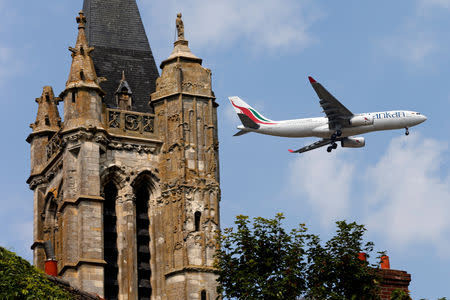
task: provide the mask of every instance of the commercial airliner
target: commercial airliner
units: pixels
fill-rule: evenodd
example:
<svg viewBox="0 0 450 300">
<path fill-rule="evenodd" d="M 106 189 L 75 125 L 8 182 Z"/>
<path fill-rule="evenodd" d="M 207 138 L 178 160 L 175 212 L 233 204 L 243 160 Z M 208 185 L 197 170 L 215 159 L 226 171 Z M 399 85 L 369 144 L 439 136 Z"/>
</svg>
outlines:
<svg viewBox="0 0 450 300">
<path fill-rule="evenodd" d="M 288 150 L 292 153 L 302 153 L 328 145 L 327 152 L 330 152 L 338 146 L 337 142 L 340 142 L 341 147 L 358 148 L 365 146 L 365 138 L 353 136 L 370 132 L 377 131 L 400 129 L 405 129 L 405 134 L 409 136 L 409 128 L 424 122 L 428 118 L 419 112 L 400 110 L 354 114 L 341 103 L 319 83 L 315 81 L 312 77 L 309 77 L 309 81 L 319 97 L 319 102 L 326 116 L 324 117 L 297 119 L 293 120 L 274 121 L 265 117 L 254 109 L 240 98 L 235 96 L 229 99 L 242 123 L 243 124 L 237 127 L 240 131 L 233 136 L 239 136 L 251 132 L 283 137 L 317 137 L 322 139 L 297 150 Z"/>
</svg>

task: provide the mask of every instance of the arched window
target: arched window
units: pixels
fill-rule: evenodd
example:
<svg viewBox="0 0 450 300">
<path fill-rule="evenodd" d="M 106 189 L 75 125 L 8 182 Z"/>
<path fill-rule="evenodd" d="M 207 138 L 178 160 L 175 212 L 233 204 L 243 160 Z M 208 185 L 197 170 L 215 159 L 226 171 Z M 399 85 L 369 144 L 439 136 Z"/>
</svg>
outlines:
<svg viewBox="0 0 450 300">
<path fill-rule="evenodd" d="M 201 300 L 207 300 L 207 295 L 206 290 L 202 290 L 201 293 Z"/>
<path fill-rule="evenodd" d="M 200 231 L 200 225 L 201 217 L 201 213 L 202 212 L 196 211 L 194 215 L 195 217 L 195 232 Z"/>
<path fill-rule="evenodd" d="M 118 256 L 117 243 L 117 232 L 116 227 L 117 219 L 115 206 L 116 208 L 117 189 L 114 183 L 110 182 L 104 186 L 104 193 L 105 197 L 103 209 L 104 235 L 104 259 L 107 263 L 104 268 L 104 291 L 105 299 L 118 299 L 118 293 L 119 291 L 117 278 L 118 274 L 118 267 L 117 260 Z"/>
<path fill-rule="evenodd" d="M 149 206 L 150 191 L 148 183 L 146 179 L 144 179 L 135 187 L 136 205 L 135 203 L 136 213 L 136 226 L 137 256 L 138 278 L 138 299 L 150 299 L 152 291 L 150 280 L 151 275 L 150 262 L 150 251 L 149 244 L 150 240 L 149 227 L 149 214 L 148 210 Z"/>
<path fill-rule="evenodd" d="M 56 255 L 57 247 L 57 240 L 56 236 L 57 228 L 57 204 L 53 194 L 50 194 L 50 195 L 47 199 L 45 206 L 44 219 L 44 239 L 45 241 L 50 240 Z"/>
</svg>

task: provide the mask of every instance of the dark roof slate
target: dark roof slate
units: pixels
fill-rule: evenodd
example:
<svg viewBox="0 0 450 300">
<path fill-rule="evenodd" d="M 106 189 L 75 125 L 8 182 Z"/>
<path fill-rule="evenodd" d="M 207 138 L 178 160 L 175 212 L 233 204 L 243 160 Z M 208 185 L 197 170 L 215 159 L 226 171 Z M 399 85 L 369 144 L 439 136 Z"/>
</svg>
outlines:
<svg viewBox="0 0 450 300">
<path fill-rule="evenodd" d="M 149 107 L 150 94 L 155 91 L 156 80 L 159 75 L 156 65 L 140 15 L 136 0 L 84 0 L 83 8 L 87 21 L 86 33 L 89 45 L 95 48 L 92 56 L 98 77 L 104 77 L 108 80 L 100 84 L 106 93 L 105 100 L 107 107 L 117 107 L 115 92 L 120 83 L 124 70 L 133 95 L 133 110 L 143 112 L 153 112 L 153 108 Z"/>
</svg>

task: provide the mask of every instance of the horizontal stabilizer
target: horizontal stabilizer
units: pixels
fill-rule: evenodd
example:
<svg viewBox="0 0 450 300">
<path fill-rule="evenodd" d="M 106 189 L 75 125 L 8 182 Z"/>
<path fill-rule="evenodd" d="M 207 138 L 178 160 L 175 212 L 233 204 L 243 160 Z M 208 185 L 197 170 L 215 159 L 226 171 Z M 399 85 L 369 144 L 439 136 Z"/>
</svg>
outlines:
<svg viewBox="0 0 450 300">
<path fill-rule="evenodd" d="M 247 133 L 248 133 L 250 132 L 245 130 L 241 130 L 239 131 L 235 134 L 232 136 L 239 136 L 243 135 Z"/>
</svg>

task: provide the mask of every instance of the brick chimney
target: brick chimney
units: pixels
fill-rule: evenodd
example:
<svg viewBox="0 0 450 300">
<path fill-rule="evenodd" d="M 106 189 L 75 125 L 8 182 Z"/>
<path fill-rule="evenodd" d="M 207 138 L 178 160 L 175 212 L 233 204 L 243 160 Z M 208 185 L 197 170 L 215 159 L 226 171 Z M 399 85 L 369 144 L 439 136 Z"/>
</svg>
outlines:
<svg viewBox="0 0 450 300">
<path fill-rule="evenodd" d="M 404 271 L 398 270 L 394 270 L 390 269 L 389 260 L 389 256 L 383 256 L 381 260 L 381 269 L 378 271 L 380 276 L 380 293 L 379 295 L 381 300 L 390 300 L 393 291 L 397 289 L 404 291 L 409 293 L 409 284 L 411 280 L 411 275 Z"/>
</svg>

